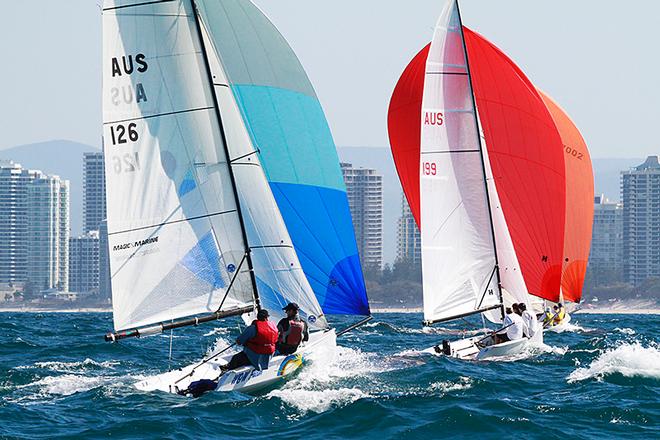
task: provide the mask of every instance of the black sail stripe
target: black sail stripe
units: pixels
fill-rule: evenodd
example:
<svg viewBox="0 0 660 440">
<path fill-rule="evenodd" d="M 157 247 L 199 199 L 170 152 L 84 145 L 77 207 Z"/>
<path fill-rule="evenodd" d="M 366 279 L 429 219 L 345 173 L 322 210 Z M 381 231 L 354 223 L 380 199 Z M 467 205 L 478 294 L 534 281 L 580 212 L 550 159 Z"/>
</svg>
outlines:
<svg viewBox="0 0 660 440">
<path fill-rule="evenodd" d="M 103 11 L 107 11 L 127 8 L 134 7 L 142 6 L 161 3 L 170 3 L 179 0 L 151 0 L 153 1 L 149 1 L 132 4 L 123 5 L 106 8 L 103 9 Z"/>
<path fill-rule="evenodd" d="M 135 228 L 108 233 L 108 236 L 126 233 L 131 232 L 163 226 L 182 222 L 186 222 L 206 218 L 226 214 L 236 212 L 238 211 L 234 209 L 235 210 L 230 210 L 192 217 L 177 220 L 169 221 L 151 225 Z"/>
<path fill-rule="evenodd" d="M 215 107 L 202 107 L 190 109 L 171 112 L 157 114 L 145 116 L 142 116 L 120 120 L 105 122 L 102 124 L 107 125 L 133 121 L 144 120 L 153 118 L 173 115 L 191 112 L 213 110 Z"/>
</svg>

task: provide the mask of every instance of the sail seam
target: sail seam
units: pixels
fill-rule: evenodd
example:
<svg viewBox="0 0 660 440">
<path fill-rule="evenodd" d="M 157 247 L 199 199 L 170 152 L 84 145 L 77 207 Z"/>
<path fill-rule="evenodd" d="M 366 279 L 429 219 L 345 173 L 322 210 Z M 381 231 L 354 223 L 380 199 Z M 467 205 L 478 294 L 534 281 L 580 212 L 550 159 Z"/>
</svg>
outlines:
<svg viewBox="0 0 660 440">
<path fill-rule="evenodd" d="M 161 223 L 152 225 L 135 228 L 120 231 L 112 232 L 108 233 L 109 236 L 114 235 L 137 231 L 140 230 L 163 226 L 183 222 L 187 222 L 200 219 L 236 212 L 238 210 L 234 209 L 232 210 L 222 211 L 214 213 L 193 217 L 176 220 Z"/>
<path fill-rule="evenodd" d="M 426 72 L 427 75 L 457 75 L 468 76 L 468 74 L 463 72 Z"/>
<path fill-rule="evenodd" d="M 158 117 L 174 115 L 178 114 L 198 111 L 213 110 L 215 107 L 201 107 L 192 109 L 182 110 L 158 114 L 146 116 L 141 116 L 120 120 L 104 122 L 104 125 L 113 124 L 132 121 L 139 120 L 144 120 Z"/>
<path fill-rule="evenodd" d="M 478 153 L 481 151 L 479 150 L 439 150 L 435 151 L 427 151 L 421 152 L 422 155 L 429 154 L 435 154 L 456 153 Z"/>
<path fill-rule="evenodd" d="M 131 7 L 135 7 L 148 5 L 162 3 L 170 3 L 175 1 L 177 0 L 151 0 L 153 1 L 149 1 L 138 3 L 126 5 L 116 6 L 107 8 L 103 8 L 103 11 L 122 9 Z"/>
</svg>

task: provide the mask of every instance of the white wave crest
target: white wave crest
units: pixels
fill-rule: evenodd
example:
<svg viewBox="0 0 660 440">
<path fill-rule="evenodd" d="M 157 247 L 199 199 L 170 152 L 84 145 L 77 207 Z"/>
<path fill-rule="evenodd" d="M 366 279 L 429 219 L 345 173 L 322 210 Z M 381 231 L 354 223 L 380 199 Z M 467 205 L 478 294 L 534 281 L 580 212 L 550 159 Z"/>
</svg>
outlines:
<svg viewBox="0 0 660 440">
<path fill-rule="evenodd" d="M 376 355 L 364 353 L 360 350 L 337 346 L 334 358 L 329 362 L 313 362 L 303 367 L 297 376 L 286 382 L 282 388 L 274 390 L 267 394 L 266 398 L 279 398 L 285 404 L 293 407 L 302 413 L 311 412 L 321 413 L 333 407 L 347 405 L 359 399 L 372 397 L 367 393 L 354 386 L 350 387 L 341 386 L 342 381 L 359 377 L 364 377 L 389 370 L 387 363 L 378 361 Z"/>
<path fill-rule="evenodd" d="M 110 378 L 100 376 L 98 377 L 91 377 L 69 374 L 59 376 L 50 376 L 43 378 L 29 385 L 34 386 L 39 388 L 42 394 L 57 395 L 66 396 L 80 392 L 84 392 L 104 385 L 108 383 Z"/>
<path fill-rule="evenodd" d="M 348 405 L 360 399 L 371 397 L 359 389 L 355 388 L 339 388 L 337 389 L 316 390 L 294 389 L 281 389 L 275 390 L 268 394 L 268 398 L 276 397 L 281 399 L 284 403 L 295 408 L 304 413 L 311 411 L 317 413 L 321 413 L 326 411 L 333 407 Z"/>
<path fill-rule="evenodd" d="M 91 369 L 107 368 L 111 369 L 120 364 L 120 361 L 110 361 L 98 362 L 87 357 L 85 360 L 76 362 L 65 362 L 53 361 L 37 362 L 32 365 L 25 365 L 16 367 L 16 369 L 25 370 L 34 368 L 38 368 L 50 370 L 56 372 L 68 373 L 73 372 L 78 372 Z"/>
<path fill-rule="evenodd" d="M 635 330 L 634 330 L 630 328 L 625 328 L 627 327 L 622 328 L 616 327 L 614 330 L 627 335 L 632 335 L 636 334 Z"/>
<path fill-rule="evenodd" d="M 588 329 L 576 324 L 570 322 L 568 323 L 562 323 L 558 325 L 547 328 L 546 331 L 550 331 L 555 333 L 574 332 L 574 333 L 581 332 L 588 332 L 592 329 Z"/>
<path fill-rule="evenodd" d="M 607 375 L 618 373 L 626 377 L 644 377 L 656 379 L 660 379 L 660 351 L 655 346 L 645 347 L 638 343 L 628 344 L 626 343 L 614 349 L 608 350 L 599 355 L 588 367 L 575 369 L 567 378 L 569 383 L 595 378 L 600 381 Z"/>
<path fill-rule="evenodd" d="M 216 335 L 225 335 L 230 333 L 232 329 L 228 328 L 223 328 L 219 327 L 211 330 L 203 335 L 205 337 Z"/>
<path fill-rule="evenodd" d="M 237 350 L 237 348 L 229 348 L 232 344 L 227 340 L 222 337 L 218 337 L 211 346 L 207 349 L 206 356 L 211 356 L 217 354 L 226 349 L 228 350 L 224 353 L 230 353 Z"/>
<path fill-rule="evenodd" d="M 466 390 L 472 387 L 472 380 L 468 377 L 462 376 L 455 382 L 449 381 L 435 382 L 430 384 L 431 391 L 439 391 L 443 393 L 454 391 Z"/>
</svg>

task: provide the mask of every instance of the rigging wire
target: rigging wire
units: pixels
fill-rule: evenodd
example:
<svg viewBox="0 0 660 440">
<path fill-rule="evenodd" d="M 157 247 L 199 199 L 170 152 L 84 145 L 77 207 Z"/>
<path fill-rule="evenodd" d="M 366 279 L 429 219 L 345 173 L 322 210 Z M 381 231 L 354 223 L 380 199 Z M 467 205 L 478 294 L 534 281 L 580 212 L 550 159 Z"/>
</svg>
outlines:
<svg viewBox="0 0 660 440">
<path fill-rule="evenodd" d="M 169 348 L 168 367 L 168 371 L 171 371 L 172 354 L 173 344 L 173 329 L 170 329 L 170 335 Z"/>
</svg>

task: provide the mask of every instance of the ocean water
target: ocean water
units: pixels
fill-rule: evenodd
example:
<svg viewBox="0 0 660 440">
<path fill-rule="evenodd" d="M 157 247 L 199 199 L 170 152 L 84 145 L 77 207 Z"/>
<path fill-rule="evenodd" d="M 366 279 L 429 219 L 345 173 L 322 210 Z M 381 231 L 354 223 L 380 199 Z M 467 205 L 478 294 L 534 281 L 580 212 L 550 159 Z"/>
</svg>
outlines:
<svg viewBox="0 0 660 440">
<path fill-rule="evenodd" d="M 335 361 L 326 365 L 309 365 L 281 387 L 256 395 L 209 393 L 198 399 L 160 393 L 147 393 L 136 390 L 132 383 L 168 369 L 169 336 L 164 335 L 112 344 L 103 342 L 103 333 L 111 327 L 111 314 L 0 313 L 0 438 L 285 438 L 324 439 L 343 438 L 396 439 L 416 438 L 509 438 L 514 434 L 526 439 L 605 438 L 660 438 L 660 315 L 575 315 L 571 331 L 545 334 L 545 345 L 508 361 L 467 362 L 419 353 L 444 338 L 455 338 L 480 327 L 480 322 L 459 322 L 422 330 L 419 314 L 378 314 L 372 322 L 342 337 Z M 237 320 L 185 329 L 174 334 L 172 368 L 198 360 L 203 353 L 225 344 L 239 333 Z M 345 317 L 332 318 L 339 328 L 351 321 Z"/>
</svg>

